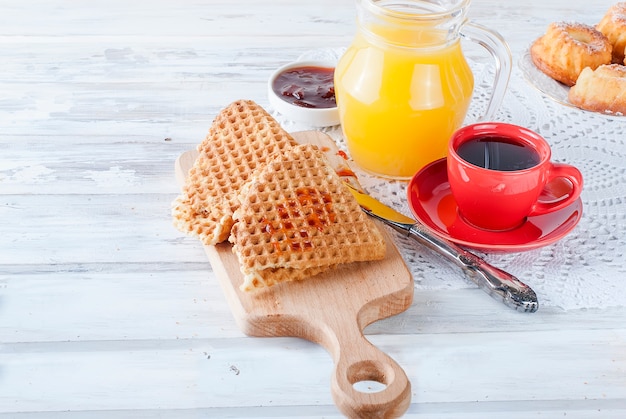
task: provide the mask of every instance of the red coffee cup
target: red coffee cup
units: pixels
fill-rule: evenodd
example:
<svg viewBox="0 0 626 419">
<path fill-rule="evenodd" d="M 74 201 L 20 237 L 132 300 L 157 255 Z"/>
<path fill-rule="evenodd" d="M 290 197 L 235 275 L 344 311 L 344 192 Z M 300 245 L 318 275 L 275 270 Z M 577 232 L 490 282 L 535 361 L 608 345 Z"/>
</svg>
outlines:
<svg viewBox="0 0 626 419">
<path fill-rule="evenodd" d="M 578 169 L 570 165 L 551 162 L 551 149 L 546 140 L 533 131 L 516 125 L 494 122 L 487 122 L 466 126 L 455 132 L 449 141 L 447 164 L 448 178 L 452 193 L 457 203 L 460 215 L 469 223 L 479 228 L 499 231 L 512 229 L 522 224 L 528 216 L 540 215 L 559 210 L 573 203 L 580 195 L 583 183 L 582 175 Z M 565 189 L 565 193 L 561 193 L 557 196 L 553 193 L 547 193 L 551 189 Z"/>
</svg>

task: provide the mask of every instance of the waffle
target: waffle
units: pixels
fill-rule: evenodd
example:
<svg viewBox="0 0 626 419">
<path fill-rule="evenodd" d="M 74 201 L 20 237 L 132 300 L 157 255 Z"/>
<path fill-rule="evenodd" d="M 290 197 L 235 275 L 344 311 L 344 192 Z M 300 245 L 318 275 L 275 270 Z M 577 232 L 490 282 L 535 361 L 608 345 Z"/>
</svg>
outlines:
<svg viewBox="0 0 626 419">
<path fill-rule="evenodd" d="M 242 186 L 246 183 L 257 168 L 267 163 L 269 156 L 282 152 L 298 143 L 261 107 L 252 101 L 241 100 L 233 103 L 219 113 L 214 121 L 205 139 L 198 147 L 199 155 L 189 172 L 188 177 L 181 194 L 172 204 L 172 214 L 175 226 L 183 232 L 199 238 L 205 245 L 214 245 L 227 239 L 233 223 L 232 215 L 238 204 L 237 195 Z"/>
<path fill-rule="evenodd" d="M 278 156 L 256 173 L 249 183 L 244 186 L 239 195 L 240 206 L 234 213 L 235 222 L 229 239 L 239 260 L 244 279 L 241 289 L 245 291 L 270 286 L 280 282 L 299 280 L 322 272 L 344 263 L 382 259 L 387 251 L 382 234 L 370 218 L 363 212 L 350 192 L 326 160 L 322 152 L 312 145 L 299 145 Z"/>
</svg>

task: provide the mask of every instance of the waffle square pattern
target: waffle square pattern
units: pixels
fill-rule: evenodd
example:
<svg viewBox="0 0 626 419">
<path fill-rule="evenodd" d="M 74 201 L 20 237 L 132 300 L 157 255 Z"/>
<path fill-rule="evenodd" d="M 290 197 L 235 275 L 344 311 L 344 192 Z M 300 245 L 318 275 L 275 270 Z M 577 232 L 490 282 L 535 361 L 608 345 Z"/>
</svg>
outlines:
<svg viewBox="0 0 626 419">
<path fill-rule="evenodd" d="M 175 226 L 181 231 L 197 237 L 206 245 L 214 245 L 227 239 L 233 223 L 232 214 L 238 205 L 237 194 L 258 167 L 267 163 L 269 157 L 292 147 L 298 143 L 261 107 L 253 101 L 240 100 L 233 103 L 221 111 L 215 119 L 205 139 L 198 147 L 199 155 L 189 172 L 181 195 L 172 204 L 172 214 Z"/>
<path fill-rule="evenodd" d="M 232 216 L 235 222 L 229 239 L 239 260 L 244 279 L 241 289 L 247 291 L 274 285 L 280 282 L 298 280 L 329 270 L 338 264 L 381 259 L 385 256 L 386 246 L 382 235 L 374 223 L 360 208 L 355 199 L 334 170 L 328 163 L 322 152 L 312 145 L 299 145 L 276 155 L 270 162 L 259 169 L 238 194 L 239 206 Z"/>
</svg>

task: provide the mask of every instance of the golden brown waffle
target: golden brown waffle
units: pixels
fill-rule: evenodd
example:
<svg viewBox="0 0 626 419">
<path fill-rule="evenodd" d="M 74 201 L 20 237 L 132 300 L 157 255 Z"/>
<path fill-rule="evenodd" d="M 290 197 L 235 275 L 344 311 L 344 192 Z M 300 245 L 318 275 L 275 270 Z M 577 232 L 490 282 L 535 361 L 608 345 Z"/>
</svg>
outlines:
<svg viewBox="0 0 626 419">
<path fill-rule="evenodd" d="M 204 244 L 214 245 L 227 239 L 233 223 L 232 214 L 238 205 L 237 194 L 258 167 L 264 165 L 272 154 L 283 152 L 298 143 L 261 107 L 252 101 L 240 100 L 225 108 L 215 119 L 205 139 L 198 147 L 199 155 L 189 173 L 181 195 L 173 202 L 172 211 L 175 226 L 181 231 L 200 238 Z"/>
<path fill-rule="evenodd" d="M 319 150 L 313 145 L 299 145 L 273 159 L 270 163 L 259 170 L 239 194 L 240 206 L 234 213 L 235 222 L 229 239 L 234 245 L 233 250 L 238 256 L 244 278 L 241 289 L 246 291 L 273 285 L 279 282 L 303 279 L 344 263 L 382 259 L 387 251 L 382 235 L 373 222 L 360 208 L 353 196 Z"/>
</svg>

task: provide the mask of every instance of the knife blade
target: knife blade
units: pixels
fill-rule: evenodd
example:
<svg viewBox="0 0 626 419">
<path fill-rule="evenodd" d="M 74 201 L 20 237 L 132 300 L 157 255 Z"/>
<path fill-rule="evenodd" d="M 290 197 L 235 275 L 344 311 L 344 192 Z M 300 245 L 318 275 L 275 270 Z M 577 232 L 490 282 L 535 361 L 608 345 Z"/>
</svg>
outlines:
<svg viewBox="0 0 626 419">
<path fill-rule="evenodd" d="M 435 235 L 417 221 L 384 204 L 366 193 L 359 187 L 351 186 L 357 181 L 356 177 L 349 183 L 344 181 L 363 210 L 369 215 L 379 220 L 430 249 L 440 254 L 460 267 L 473 282 L 494 298 L 501 301 L 509 307 L 522 312 L 536 312 L 539 306 L 536 294 L 530 287 L 509 273 L 491 265 L 482 258 L 445 239 Z"/>
</svg>

